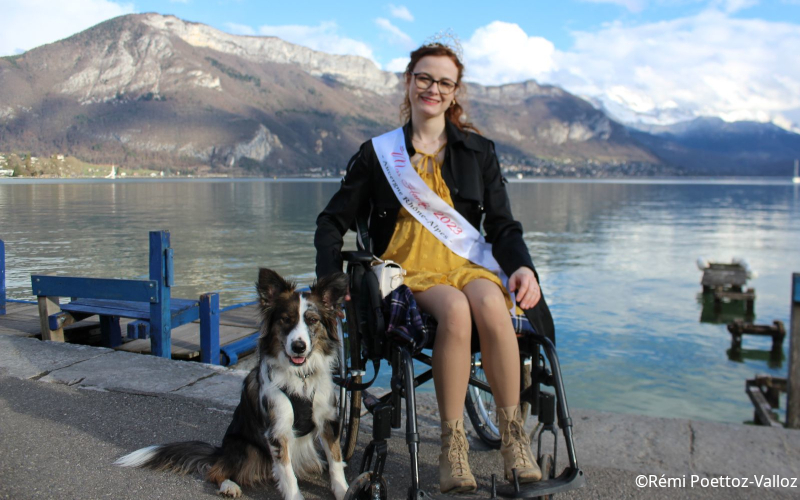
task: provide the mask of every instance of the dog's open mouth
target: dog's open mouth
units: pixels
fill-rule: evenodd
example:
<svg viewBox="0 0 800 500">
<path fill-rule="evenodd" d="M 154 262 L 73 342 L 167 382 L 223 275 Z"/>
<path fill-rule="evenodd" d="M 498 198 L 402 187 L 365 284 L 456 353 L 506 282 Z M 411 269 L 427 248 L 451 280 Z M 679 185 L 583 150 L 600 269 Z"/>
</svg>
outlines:
<svg viewBox="0 0 800 500">
<path fill-rule="evenodd" d="M 306 361 L 306 357 L 289 357 L 291 363 L 296 366 L 300 366 L 304 364 Z"/>
</svg>

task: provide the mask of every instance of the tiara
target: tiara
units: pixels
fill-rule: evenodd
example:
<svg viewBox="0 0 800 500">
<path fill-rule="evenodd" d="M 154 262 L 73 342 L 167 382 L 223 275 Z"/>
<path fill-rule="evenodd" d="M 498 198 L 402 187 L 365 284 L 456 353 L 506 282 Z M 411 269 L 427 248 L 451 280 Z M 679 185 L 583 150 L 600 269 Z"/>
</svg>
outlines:
<svg viewBox="0 0 800 500">
<path fill-rule="evenodd" d="M 442 46 L 451 50 L 457 57 L 459 61 L 463 61 L 463 49 L 461 44 L 459 38 L 451 28 L 444 29 L 446 30 L 441 30 L 435 34 L 429 37 L 424 41 L 423 46 Z"/>
</svg>

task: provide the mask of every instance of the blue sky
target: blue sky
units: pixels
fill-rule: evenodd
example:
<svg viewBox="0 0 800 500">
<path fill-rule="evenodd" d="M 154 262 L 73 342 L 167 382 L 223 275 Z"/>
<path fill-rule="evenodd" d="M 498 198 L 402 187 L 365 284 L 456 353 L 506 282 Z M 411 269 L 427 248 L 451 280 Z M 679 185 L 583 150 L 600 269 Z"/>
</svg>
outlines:
<svg viewBox="0 0 800 500">
<path fill-rule="evenodd" d="M 610 23 L 621 23 L 632 27 L 695 16 L 710 9 L 717 9 L 735 19 L 753 19 L 800 24 L 800 0 L 780 0 L 762 1 L 740 0 L 713 1 L 699 0 L 503 0 L 472 2 L 459 2 L 400 0 L 384 3 L 379 0 L 337 1 L 304 0 L 298 2 L 242 0 L 182 0 L 162 1 L 147 0 L 120 4 L 132 6 L 134 11 L 173 14 L 185 20 L 207 24 L 226 32 L 257 34 L 286 33 L 287 27 L 306 27 L 341 38 L 366 44 L 371 50 L 375 61 L 385 68 L 394 59 L 401 58 L 431 35 L 443 29 L 451 28 L 463 39 L 469 39 L 478 29 L 496 21 L 517 24 L 526 34 L 550 40 L 557 50 L 567 51 L 574 45 L 574 32 L 597 32 Z"/>
<path fill-rule="evenodd" d="M 232 34 L 269 35 L 331 53 L 355 54 L 369 58 L 383 69 L 396 71 L 404 67 L 409 51 L 440 30 L 451 28 L 462 40 L 468 79 L 489 85 L 531 80 L 559 85 L 574 93 L 600 102 L 617 117 L 654 123 L 675 121 L 701 115 L 719 116 L 728 120 L 749 119 L 774 122 L 800 132 L 800 0 L 501 0 L 474 2 L 398 0 L 357 1 L 153 0 L 0 0 L 4 28 L 0 33 L 0 55 L 12 55 L 70 35 L 116 15 L 147 12 L 173 14 L 182 19 L 202 23 Z"/>
</svg>

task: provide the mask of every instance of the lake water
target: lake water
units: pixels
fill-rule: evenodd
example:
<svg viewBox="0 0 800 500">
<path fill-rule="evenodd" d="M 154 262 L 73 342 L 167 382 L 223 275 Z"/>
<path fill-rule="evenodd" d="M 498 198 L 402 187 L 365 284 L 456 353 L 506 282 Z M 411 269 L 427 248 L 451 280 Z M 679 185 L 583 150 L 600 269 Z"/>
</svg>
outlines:
<svg viewBox="0 0 800 500">
<path fill-rule="evenodd" d="M 734 257 L 745 258 L 759 276 L 748 283 L 756 289 L 756 323 L 768 324 L 777 319 L 789 325 L 791 272 L 800 272 L 800 188 L 784 181 L 752 180 L 712 181 L 697 180 L 624 182 L 566 181 L 519 182 L 508 185 L 514 214 L 524 224 L 525 234 L 556 322 L 558 346 L 570 406 L 579 408 L 740 423 L 752 419 L 752 406 L 744 392 L 745 380 L 758 373 L 786 376 L 786 362 L 772 367 L 756 350 L 769 351 L 770 340 L 745 337 L 746 356 L 742 362 L 728 359 L 730 337 L 723 323 L 701 322 L 700 277 L 695 261 L 700 256 L 712 261 L 729 261 Z M 268 266 L 305 284 L 313 278 L 314 249 L 312 243 L 316 216 L 338 186 L 338 182 L 249 180 L 68 181 L 0 180 L 0 238 L 6 242 L 7 282 L 9 298 L 30 299 L 30 274 L 50 272 L 103 277 L 146 278 L 149 230 L 169 229 L 175 254 L 176 285 L 172 296 L 186 297 L 219 290 L 223 306 L 251 299 L 258 266 Z"/>
</svg>

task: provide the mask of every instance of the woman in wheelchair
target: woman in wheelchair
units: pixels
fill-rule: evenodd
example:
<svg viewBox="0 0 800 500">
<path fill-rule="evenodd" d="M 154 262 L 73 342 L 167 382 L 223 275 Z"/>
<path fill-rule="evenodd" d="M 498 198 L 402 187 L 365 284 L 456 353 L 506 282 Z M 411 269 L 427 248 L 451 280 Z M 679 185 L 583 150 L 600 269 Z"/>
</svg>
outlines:
<svg viewBox="0 0 800 500">
<path fill-rule="evenodd" d="M 407 272 L 404 283 L 411 289 L 421 310 L 431 314 L 438 322 L 432 356 L 433 375 L 442 429 L 442 449 L 439 459 L 441 492 L 474 492 L 477 484 L 468 464 L 468 443 L 464 429 L 464 405 L 470 373 L 472 322 L 476 325 L 480 340 L 483 367 L 497 403 L 501 436 L 501 452 L 507 481 L 516 467 L 520 483 L 542 479 L 520 416 L 520 369 L 519 348 L 508 310 L 515 308 L 513 293 L 522 309 L 532 308 L 541 298 L 537 276 L 523 237 L 521 224 L 513 219 L 493 143 L 482 136 L 466 118 L 462 106 L 464 65 L 450 46 L 433 42 L 414 51 L 404 74 L 406 95 L 400 111 L 407 124 L 393 133 L 394 143 L 381 142 L 378 138 L 364 143 L 350 162 L 342 185 L 318 218 L 315 239 L 318 277 L 341 270 L 343 236 L 359 214 L 368 211 L 370 250 L 382 259 L 400 263 Z M 456 251 L 451 248 L 471 248 L 475 240 L 481 240 L 479 230 L 482 218 L 487 253 L 474 258 L 475 250 Z M 405 176 L 408 159 L 424 185 L 416 184 Z M 437 209 L 433 199 L 445 203 L 449 213 Z M 499 273 L 508 276 L 505 287 Z"/>
</svg>

